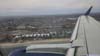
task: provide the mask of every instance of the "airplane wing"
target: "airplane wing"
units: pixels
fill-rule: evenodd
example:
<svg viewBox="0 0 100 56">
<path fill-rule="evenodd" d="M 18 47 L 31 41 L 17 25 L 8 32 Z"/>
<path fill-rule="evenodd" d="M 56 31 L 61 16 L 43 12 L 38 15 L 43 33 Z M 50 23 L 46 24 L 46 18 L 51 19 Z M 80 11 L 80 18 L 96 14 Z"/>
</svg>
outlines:
<svg viewBox="0 0 100 56">
<path fill-rule="evenodd" d="M 85 15 L 80 16 L 78 19 L 75 27 L 71 38 L 72 44 L 74 46 L 82 46 L 78 48 L 77 47 L 73 48 L 70 48 L 66 56 L 100 56 L 100 44 L 99 46 L 100 38 L 100 23 L 93 18 L 94 17 L 89 16 L 90 12 L 92 8 L 92 5 L 87 12 L 86 11 Z"/>
<path fill-rule="evenodd" d="M 76 56 L 85 56 L 83 55 L 87 56 L 85 55 L 90 56 L 95 55 L 93 56 L 99 55 L 100 56 L 100 44 L 99 46 L 100 38 L 100 23 L 93 18 L 94 17 L 88 16 L 82 15 L 84 16 L 81 16 L 78 18 L 80 22 L 79 24 L 79 28 L 77 34 L 78 32 L 77 37 L 77 39 L 72 43 L 74 44 L 83 46 L 84 47 L 77 48 L 77 51 Z"/>
</svg>

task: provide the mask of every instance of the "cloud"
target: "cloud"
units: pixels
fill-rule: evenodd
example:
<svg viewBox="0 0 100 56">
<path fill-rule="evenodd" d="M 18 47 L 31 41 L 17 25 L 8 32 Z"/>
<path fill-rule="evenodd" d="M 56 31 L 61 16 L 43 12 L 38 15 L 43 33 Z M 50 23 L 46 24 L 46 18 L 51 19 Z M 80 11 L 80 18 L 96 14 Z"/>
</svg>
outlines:
<svg viewBox="0 0 100 56">
<path fill-rule="evenodd" d="M 100 9 L 100 3 L 99 5 L 100 0 L 92 0 L 94 1 L 90 0 L 0 0 L 0 12 L 3 14 L 7 14 L 12 13 L 10 14 L 16 13 L 14 14 L 22 13 L 23 14 L 28 13 L 32 14 L 30 13 L 34 14 L 32 13 L 36 14 L 35 13 L 37 14 L 42 13 L 51 13 L 51 11 L 54 11 L 52 13 L 61 13 L 65 11 L 67 13 L 68 11 L 68 13 L 72 13 L 72 10 L 74 12 L 81 11 L 82 9 L 86 9 L 91 5 L 93 5 L 95 9 L 99 11 L 98 9 Z M 70 10 L 71 12 L 69 12 Z"/>
<path fill-rule="evenodd" d="M 0 0 L 0 8 L 3 9 L 25 9 L 38 8 L 76 8 L 80 7 L 84 5 L 87 5 L 87 1 L 85 0 L 80 0 L 82 1 L 78 0 L 2 0 L 4 1 Z"/>
</svg>

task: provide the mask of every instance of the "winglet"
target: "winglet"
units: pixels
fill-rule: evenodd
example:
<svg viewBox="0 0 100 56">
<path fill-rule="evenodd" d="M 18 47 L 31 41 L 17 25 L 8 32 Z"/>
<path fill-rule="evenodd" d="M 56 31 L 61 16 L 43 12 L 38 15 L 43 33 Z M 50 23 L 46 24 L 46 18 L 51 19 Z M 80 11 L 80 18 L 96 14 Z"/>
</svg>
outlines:
<svg viewBox="0 0 100 56">
<path fill-rule="evenodd" d="M 85 14 L 86 16 L 89 15 L 93 7 L 92 5 Z"/>
</svg>

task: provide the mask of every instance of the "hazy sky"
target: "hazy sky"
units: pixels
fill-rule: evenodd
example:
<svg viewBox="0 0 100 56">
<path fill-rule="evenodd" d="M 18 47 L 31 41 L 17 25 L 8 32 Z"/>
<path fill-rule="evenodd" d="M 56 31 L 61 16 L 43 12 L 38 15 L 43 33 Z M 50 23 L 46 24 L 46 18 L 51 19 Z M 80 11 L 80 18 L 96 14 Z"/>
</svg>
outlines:
<svg viewBox="0 0 100 56">
<path fill-rule="evenodd" d="M 99 5 L 100 1 L 100 0 L 0 0 L 0 16 L 16 15 L 36 15 L 51 14 L 68 14 L 79 13 L 83 13 L 88 9 L 90 5 L 93 5 L 94 7 L 95 8 L 91 11 L 96 12 L 100 12 L 100 3 Z"/>
</svg>

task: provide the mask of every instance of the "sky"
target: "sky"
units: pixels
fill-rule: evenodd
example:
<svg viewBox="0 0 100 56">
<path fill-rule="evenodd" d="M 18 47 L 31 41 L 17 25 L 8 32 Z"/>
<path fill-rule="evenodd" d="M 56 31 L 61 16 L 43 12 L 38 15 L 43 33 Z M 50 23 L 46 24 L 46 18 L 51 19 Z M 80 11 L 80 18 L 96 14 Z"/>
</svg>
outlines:
<svg viewBox="0 0 100 56">
<path fill-rule="evenodd" d="M 0 0 L 0 16 L 9 16 L 24 15 L 42 15 L 57 14 L 68 14 L 81 13 L 85 13 L 85 12 L 92 4 L 94 7 L 92 11 L 93 12 L 100 12 L 100 6 L 99 2 L 100 4 L 100 0 Z"/>
</svg>

